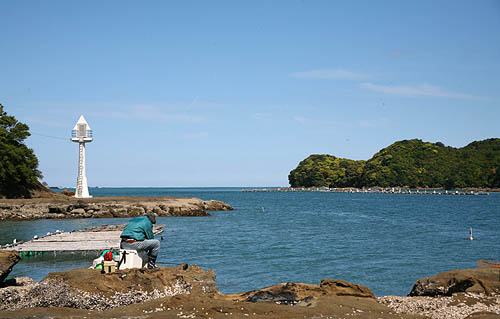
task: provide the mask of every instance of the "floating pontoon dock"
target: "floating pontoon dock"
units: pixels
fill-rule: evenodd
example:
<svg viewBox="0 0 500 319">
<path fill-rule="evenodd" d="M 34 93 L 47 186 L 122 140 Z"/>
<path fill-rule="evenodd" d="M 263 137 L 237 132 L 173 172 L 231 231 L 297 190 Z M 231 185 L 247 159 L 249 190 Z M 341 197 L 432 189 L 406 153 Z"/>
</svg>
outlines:
<svg viewBox="0 0 500 319">
<path fill-rule="evenodd" d="M 25 242 L 16 243 L 0 247 L 0 250 L 13 250 L 21 252 L 51 252 L 74 251 L 101 251 L 107 249 L 118 249 L 120 246 L 120 235 L 125 225 L 106 225 L 104 226 L 99 226 L 79 231 L 65 232 L 59 232 L 48 234 L 45 236 Z M 155 225 L 152 232 L 156 235 L 162 233 L 164 225 Z"/>
</svg>

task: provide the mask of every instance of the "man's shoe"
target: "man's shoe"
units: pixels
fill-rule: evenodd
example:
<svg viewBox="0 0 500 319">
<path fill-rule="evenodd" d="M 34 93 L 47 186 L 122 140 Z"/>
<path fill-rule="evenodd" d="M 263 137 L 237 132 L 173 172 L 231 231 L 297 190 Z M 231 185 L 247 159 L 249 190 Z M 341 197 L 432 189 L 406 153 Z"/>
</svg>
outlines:
<svg viewBox="0 0 500 319">
<path fill-rule="evenodd" d="M 159 269 L 159 266 L 154 263 L 150 262 L 148 262 L 147 267 L 147 269 Z"/>
<path fill-rule="evenodd" d="M 147 268 L 150 269 L 159 269 L 159 267 L 160 266 L 156 265 L 156 256 L 152 257 L 154 256 L 148 256 L 148 261 Z"/>
</svg>

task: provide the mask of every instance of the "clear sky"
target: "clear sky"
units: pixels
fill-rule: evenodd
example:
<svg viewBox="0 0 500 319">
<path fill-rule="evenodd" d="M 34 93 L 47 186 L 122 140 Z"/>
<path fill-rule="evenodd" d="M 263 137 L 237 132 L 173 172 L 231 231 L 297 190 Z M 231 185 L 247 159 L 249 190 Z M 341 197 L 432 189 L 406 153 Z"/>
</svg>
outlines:
<svg viewBox="0 0 500 319">
<path fill-rule="evenodd" d="M 288 172 L 310 154 L 325 154 L 354 159 L 369 159 L 374 153 L 398 140 L 417 138 L 461 148 L 473 141 L 500 136 L 500 1 L 191 1 L 20 1 L 0 1 L 0 101 L 7 112 L 28 125 L 33 135 L 26 140 L 38 157 L 45 182 L 55 186 L 74 186 L 76 182 L 78 145 L 70 142 L 71 131 L 80 115 L 84 115 L 94 132 L 94 141 L 87 145 L 87 177 L 90 186 L 288 186 Z"/>
</svg>

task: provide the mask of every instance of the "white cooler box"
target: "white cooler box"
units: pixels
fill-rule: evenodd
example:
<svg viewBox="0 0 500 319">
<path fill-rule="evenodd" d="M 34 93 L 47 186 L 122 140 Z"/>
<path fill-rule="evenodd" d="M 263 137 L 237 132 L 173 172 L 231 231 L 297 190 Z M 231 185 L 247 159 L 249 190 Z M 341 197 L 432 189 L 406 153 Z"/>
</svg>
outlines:
<svg viewBox="0 0 500 319">
<path fill-rule="evenodd" d="M 120 249 L 117 255 L 115 255 L 115 261 L 117 261 L 120 266 L 116 268 L 119 270 L 134 268 L 142 268 L 146 266 L 148 261 L 148 257 L 146 251 L 141 251 Z M 121 265 L 120 263 L 121 260 Z"/>
</svg>

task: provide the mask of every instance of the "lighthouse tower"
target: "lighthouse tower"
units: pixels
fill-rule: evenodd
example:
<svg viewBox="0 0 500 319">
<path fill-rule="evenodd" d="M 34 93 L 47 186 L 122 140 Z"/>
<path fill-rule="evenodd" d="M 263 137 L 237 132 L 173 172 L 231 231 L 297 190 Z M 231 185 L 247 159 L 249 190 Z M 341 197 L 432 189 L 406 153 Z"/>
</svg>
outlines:
<svg viewBox="0 0 500 319">
<path fill-rule="evenodd" d="M 79 143 L 79 152 L 78 173 L 76 189 L 75 196 L 77 198 L 89 198 L 93 197 L 89 195 L 88 187 L 86 175 L 85 150 L 85 143 L 93 142 L 92 131 L 90 128 L 82 114 L 74 127 L 72 131 L 72 136 L 71 141 Z"/>
</svg>

